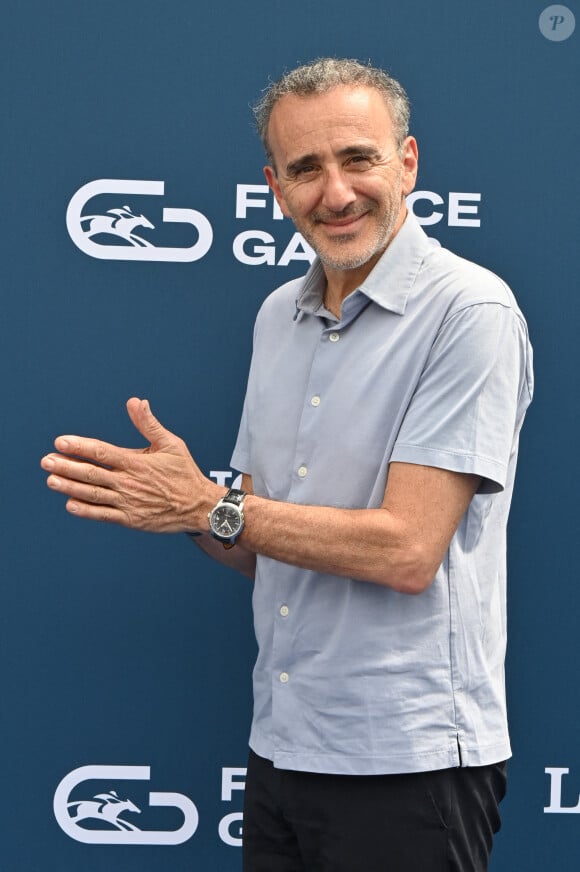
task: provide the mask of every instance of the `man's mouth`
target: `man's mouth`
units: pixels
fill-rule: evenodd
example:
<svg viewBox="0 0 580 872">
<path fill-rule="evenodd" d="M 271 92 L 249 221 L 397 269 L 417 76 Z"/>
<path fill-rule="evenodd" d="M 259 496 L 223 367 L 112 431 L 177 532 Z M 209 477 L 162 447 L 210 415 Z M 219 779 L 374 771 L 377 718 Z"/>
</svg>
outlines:
<svg viewBox="0 0 580 872">
<path fill-rule="evenodd" d="M 341 216 L 337 215 L 319 215 L 314 218 L 316 224 L 322 225 L 328 230 L 340 232 L 347 232 L 355 229 L 360 221 L 368 214 L 368 209 L 354 213 Z"/>
</svg>

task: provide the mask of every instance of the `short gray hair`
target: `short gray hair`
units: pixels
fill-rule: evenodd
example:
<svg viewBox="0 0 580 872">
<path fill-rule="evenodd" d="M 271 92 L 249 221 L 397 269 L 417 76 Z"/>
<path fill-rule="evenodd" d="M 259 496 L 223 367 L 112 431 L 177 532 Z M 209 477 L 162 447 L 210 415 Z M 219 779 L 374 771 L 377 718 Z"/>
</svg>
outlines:
<svg viewBox="0 0 580 872">
<path fill-rule="evenodd" d="M 268 158 L 273 159 L 268 137 L 268 127 L 272 111 L 275 105 L 283 96 L 290 95 L 305 96 L 326 92 L 340 85 L 364 86 L 376 89 L 383 95 L 392 117 L 399 150 L 408 134 L 410 114 L 410 106 L 408 96 L 399 82 L 390 76 L 383 70 L 353 59 L 319 58 L 284 74 L 277 82 L 271 82 L 253 108 L 257 128 Z"/>
</svg>

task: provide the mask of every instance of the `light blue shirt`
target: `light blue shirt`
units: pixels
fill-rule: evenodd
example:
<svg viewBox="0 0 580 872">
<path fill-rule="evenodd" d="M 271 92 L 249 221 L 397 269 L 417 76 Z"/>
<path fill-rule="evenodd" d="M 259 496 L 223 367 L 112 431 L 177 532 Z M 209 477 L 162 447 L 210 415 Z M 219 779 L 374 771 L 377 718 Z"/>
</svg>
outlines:
<svg viewBox="0 0 580 872">
<path fill-rule="evenodd" d="M 254 715 L 249 745 L 280 768 L 347 774 L 399 773 L 496 762 L 511 756 L 505 709 L 504 660 L 506 640 L 506 526 L 512 493 L 520 427 L 532 394 L 532 354 L 524 320 L 508 287 L 494 274 L 431 243 L 411 214 L 365 282 L 344 301 L 340 321 L 322 306 L 324 274 L 317 260 L 304 278 L 286 283 L 266 299 L 256 321 L 253 356 L 241 426 L 231 465 L 251 475 L 256 495 L 295 503 L 358 508 L 382 505 L 390 461 L 423 464 L 481 476 L 484 481 L 463 518 L 431 586 L 419 596 L 406 595 L 378 585 L 309 571 L 258 556 L 253 602 L 259 652 L 254 672 Z"/>
</svg>

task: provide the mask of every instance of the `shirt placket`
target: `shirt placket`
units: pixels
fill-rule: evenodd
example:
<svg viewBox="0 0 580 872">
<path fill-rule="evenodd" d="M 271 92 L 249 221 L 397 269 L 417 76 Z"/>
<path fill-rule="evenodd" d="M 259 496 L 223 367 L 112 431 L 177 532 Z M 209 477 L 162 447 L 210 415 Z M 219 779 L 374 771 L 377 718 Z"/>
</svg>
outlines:
<svg viewBox="0 0 580 872">
<path fill-rule="evenodd" d="M 317 472 L 311 465 L 313 441 L 316 437 L 316 418 L 323 410 L 325 398 L 324 389 L 336 368 L 336 355 L 340 354 L 341 343 L 347 341 L 343 331 L 363 309 L 367 301 L 363 298 L 354 300 L 352 305 L 344 311 L 342 321 L 329 324 L 321 331 L 304 394 L 304 399 L 297 439 L 292 474 L 292 483 L 288 498 L 290 502 L 309 503 L 310 477 Z M 274 732 L 282 746 L 292 738 L 288 733 L 296 713 L 300 708 L 296 686 L 300 679 L 293 670 L 294 658 L 292 643 L 295 634 L 293 626 L 295 620 L 300 620 L 299 601 L 296 596 L 296 586 L 287 583 L 280 586 L 278 598 L 275 602 L 272 681 L 272 716 Z"/>
</svg>

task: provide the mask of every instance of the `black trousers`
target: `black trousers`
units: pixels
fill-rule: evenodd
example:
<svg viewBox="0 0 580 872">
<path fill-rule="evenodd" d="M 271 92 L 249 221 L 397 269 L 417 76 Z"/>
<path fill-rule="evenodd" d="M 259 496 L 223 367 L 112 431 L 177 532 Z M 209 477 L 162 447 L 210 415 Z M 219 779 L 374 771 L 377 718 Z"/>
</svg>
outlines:
<svg viewBox="0 0 580 872">
<path fill-rule="evenodd" d="M 506 792 L 506 763 L 399 775 L 358 776 L 317 774 L 275 769 L 271 763 L 250 751 L 246 782 L 243 833 L 243 872 L 486 872 L 494 834 L 500 827 L 498 805 Z"/>
</svg>

